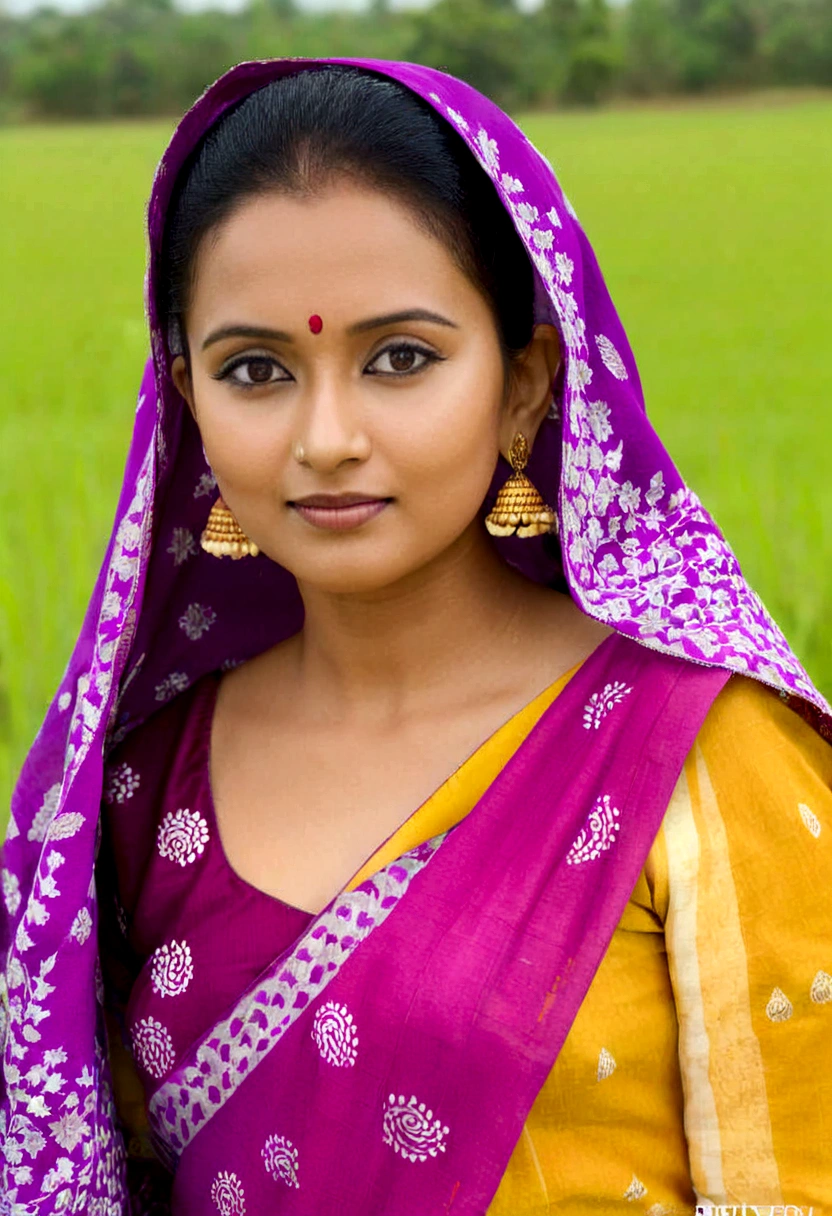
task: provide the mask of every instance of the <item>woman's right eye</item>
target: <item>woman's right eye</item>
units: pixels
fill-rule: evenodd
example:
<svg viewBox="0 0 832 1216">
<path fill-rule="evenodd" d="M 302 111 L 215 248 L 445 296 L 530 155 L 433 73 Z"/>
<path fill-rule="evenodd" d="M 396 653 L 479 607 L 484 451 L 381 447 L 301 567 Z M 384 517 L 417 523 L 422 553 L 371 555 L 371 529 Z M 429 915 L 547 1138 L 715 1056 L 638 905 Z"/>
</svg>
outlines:
<svg viewBox="0 0 832 1216">
<path fill-rule="evenodd" d="M 236 386 L 247 389 L 289 380 L 292 378 L 283 366 L 271 357 L 263 355 L 246 355 L 235 360 L 226 365 L 213 378 L 220 380 L 228 380 Z"/>
</svg>

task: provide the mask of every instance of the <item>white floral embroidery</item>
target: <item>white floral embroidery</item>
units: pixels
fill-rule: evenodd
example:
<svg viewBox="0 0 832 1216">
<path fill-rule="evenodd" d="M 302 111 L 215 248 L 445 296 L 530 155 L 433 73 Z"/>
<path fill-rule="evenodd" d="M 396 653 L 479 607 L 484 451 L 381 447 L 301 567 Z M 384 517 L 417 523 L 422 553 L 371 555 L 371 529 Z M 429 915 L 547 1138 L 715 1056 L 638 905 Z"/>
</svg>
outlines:
<svg viewBox="0 0 832 1216">
<path fill-rule="evenodd" d="M 647 1187 L 633 1173 L 632 1181 L 623 1195 L 623 1198 L 631 1202 L 635 1201 L 643 1197 L 647 1192 Z"/>
<path fill-rule="evenodd" d="M 532 240 L 538 249 L 545 250 L 551 248 L 554 242 L 554 235 L 549 229 L 533 229 L 532 236 Z"/>
<path fill-rule="evenodd" d="M 596 1078 L 599 1082 L 610 1077 L 616 1069 L 617 1065 L 613 1055 L 605 1048 L 600 1049 L 597 1066 Z"/>
<path fill-rule="evenodd" d="M 623 381 L 629 377 L 624 362 L 615 346 L 606 336 L 599 334 L 595 340 L 603 362 L 607 368 L 615 378 Z"/>
<path fill-rule="evenodd" d="M 18 876 L 7 869 L 3 869 L 2 874 L 2 884 L 4 901 L 9 915 L 14 916 L 19 908 L 21 900 L 20 886 Z"/>
<path fill-rule="evenodd" d="M 194 969 L 191 950 L 186 941 L 179 942 L 173 940 L 168 944 L 164 944 L 155 951 L 152 957 L 151 972 L 151 984 L 155 993 L 163 997 L 180 995 L 186 991 L 193 977 Z"/>
<path fill-rule="evenodd" d="M 663 473 L 659 471 L 651 477 L 648 489 L 645 495 L 645 500 L 649 506 L 653 507 L 658 503 L 665 493 L 665 489 Z M 667 555 L 671 557 L 676 556 L 673 552 L 672 547 L 668 547 Z M 661 560 L 662 555 L 661 551 L 658 547 L 655 551 L 658 559 Z"/>
<path fill-rule="evenodd" d="M 160 1079 L 172 1068 L 175 1058 L 173 1042 L 169 1031 L 158 1021 L 151 1016 L 140 1020 L 133 1028 L 132 1033 L 133 1051 L 138 1064 L 153 1078 Z"/>
<path fill-rule="evenodd" d="M 401 1095 L 390 1094 L 384 1107 L 383 1122 L 383 1141 L 404 1158 L 412 1162 L 425 1161 L 446 1150 L 445 1140 L 449 1133 L 449 1128 L 438 1119 L 434 1119 L 433 1111 L 429 1109 L 414 1096 L 407 1100 Z"/>
<path fill-rule="evenodd" d="M 599 729 L 601 723 L 614 707 L 628 695 L 633 689 L 620 680 L 605 685 L 601 692 L 592 694 L 583 710 L 583 723 L 585 730 Z"/>
<path fill-rule="evenodd" d="M 262 1157 L 267 1171 L 275 1181 L 283 1181 L 288 1187 L 299 1188 L 298 1174 L 298 1152 L 290 1140 L 282 1136 L 274 1134 L 268 1137 L 261 1152 Z"/>
<path fill-rule="evenodd" d="M 217 485 L 216 479 L 212 471 L 201 474 L 194 490 L 193 497 L 196 499 L 211 494 Z"/>
<path fill-rule="evenodd" d="M 57 810 L 61 789 L 61 783 L 55 783 L 45 794 L 40 808 L 33 820 L 27 835 L 28 841 L 44 841 L 49 826 Z"/>
<path fill-rule="evenodd" d="M 787 996 L 779 987 L 775 987 L 772 991 L 771 996 L 765 1010 L 766 1016 L 773 1022 L 777 1023 L 786 1021 L 792 1017 L 793 1011 L 793 1006 Z"/>
<path fill-rule="evenodd" d="M 593 374 L 592 369 L 586 361 L 578 359 L 573 361 L 569 366 L 568 375 L 570 387 L 575 391 L 579 391 L 591 383 Z"/>
<path fill-rule="evenodd" d="M 810 990 L 810 998 L 814 1004 L 825 1004 L 832 1001 L 832 975 L 820 969 L 814 977 Z"/>
<path fill-rule="evenodd" d="M 448 106 L 447 112 L 449 117 L 454 124 L 463 130 L 467 131 L 469 128 L 469 124 L 465 118 L 455 110 Z"/>
<path fill-rule="evenodd" d="M 190 679 L 185 673 L 175 672 L 169 675 L 159 684 L 155 688 L 155 700 L 158 702 L 164 702 L 170 700 L 177 694 L 182 692 L 189 687 Z"/>
<path fill-rule="evenodd" d="M 191 641 L 195 641 L 201 638 L 216 621 L 216 614 L 212 608 L 196 603 L 191 603 L 179 619 L 178 623 L 180 628 Z"/>
<path fill-rule="evenodd" d="M 58 699 L 58 707 L 60 712 L 65 712 L 69 707 L 72 700 L 72 696 L 70 692 L 63 692 Z"/>
<path fill-rule="evenodd" d="M 576 838 L 566 858 L 568 865 L 579 865 L 592 860 L 610 848 L 615 841 L 619 827 L 617 820 L 620 812 L 613 806 L 609 795 L 604 795 L 598 799 L 585 824 Z"/>
<path fill-rule="evenodd" d="M 558 252 L 555 255 L 555 262 L 558 274 L 562 283 L 567 286 L 571 285 L 574 269 L 574 264 L 570 258 L 564 253 Z"/>
<path fill-rule="evenodd" d="M 528 224 L 532 224 L 538 220 L 539 216 L 538 208 L 526 202 L 523 202 L 516 205 L 515 210 L 516 215 Z"/>
<path fill-rule="evenodd" d="M 496 140 L 489 138 L 485 130 L 481 128 L 477 131 L 476 142 L 476 149 L 486 169 L 494 174 L 499 170 L 499 155 Z"/>
<path fill-rule="evenodd" d="M 198 813 L 185 808 L 167 813 L 160 824 L 157 835 L 157 844 L 160 855 L 182 866 L 193 863 L 198 855 L 202 854 L 209 838 L 209 830 L 206 820 Z"/>
<path fill-rule="evenodd" d="M 358 1037 L 353 1018 L 346 1005 L 328 1001 L 320 1007 L 315 1016 L 311 1033 L 316 1046 L 324 1061 L 338 1067 L 348 1067 L 354 1065 L 357 1057 Z"/>
<path fill-rule="evenodd" d="M 610 407 L 604 402 L 599 400 L 587 403 L 587 420 L 596 439 L 600 442 L 609 438 L 612 433 L 612 428 L 610 424 Z M 609 489 L 612 493 L 612 484 Z M 608 484 L 612 479 L 607 479 Z"/>
<path fill-rule="evenodd" d="M 821 824 L 818 818 L 810 808 L 806 804 L 801 803 L 798 808 L 801 819 L 804 825 L 816 840 L 821 834 Z"/>
<path fill-rule="evenodd" d="M 57 1120 L 49 1125 L 55 1139 L 62 1149 L 70 1151 L 86 1136 L 90 1135 L 90 1126 L 78 1111 L 74 1110 L 66 1113 Z"/>
<path fill-rule="evenodd" d="M 175 527 L 172 532 L 171 543 L 166 551 L 173 556 L 175 566 L 181 565 L 190 557 L 196 555 L 198 551 L 193 533 L 189 529 L 182 527 Z"/>
<path fill-rule="evenodd" d="M 76 939 L 81 946 L 86 942 L 92 932 L 93 924 L 91 913 L 86 907 L 82 907 L 77 914 L 73 922 L 69 935 Z"/>
<path fill-rule="evenodd" d="M 104 799 L 108 804 L 123 803 L 132 797 L 140 785 L 140 776 L 128 764 L 123 763 L 109 770 L 105 787 Z"/>
<path fill-rule="evenodd" d="M 547 213 L 547 218 L 554 228 L 562 228 L 562 223 L 559 215 L 554 205 Z"/>
<path fill-rule="evenodd" d="M 518 179 L 512 176 L 507 173 L 503 173 L 501 179 L 501 184 L 505 193 L 509 194 L 518 193 L 522 193 L 524 189 L 522 182 Z"/>
<path fill-rule="evenodd" d="M 245 1216 L 245 1196 L 244 1189 L 240 1180 L 234 1172 L 221 1171 L 216 1175 L 211 1188 L 211 1199 L 221 1216 Z"/>
</svg>

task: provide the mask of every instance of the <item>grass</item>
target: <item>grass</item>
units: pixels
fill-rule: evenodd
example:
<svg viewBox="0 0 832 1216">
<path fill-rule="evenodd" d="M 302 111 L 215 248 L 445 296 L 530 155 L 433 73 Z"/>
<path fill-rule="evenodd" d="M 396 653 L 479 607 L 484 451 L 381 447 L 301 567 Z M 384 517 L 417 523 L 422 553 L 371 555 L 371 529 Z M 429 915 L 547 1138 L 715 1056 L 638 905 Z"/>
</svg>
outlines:
<svg viewBox="0 0 832 1216">
<path fill-rule="evenodd" d="M 832 646 L 826 618 L 832 605 L 832 482 L 827 469 L 832 437 L 832 345 L 829 340 L 832 266 L 832 100 L 814 97 L 790 105 L 750 106 L 740 103 L 527 117 L 523 126 L 555 164 L 595 248 L 639 360 L 651 417 L 689 482 L 713 511 L 754 583 L 824 692 L 832 695 Z M 7 806 L 12 782 L 67 661 L 110 530 L 146 347 L 142 303 L 144 209 L 152 171 L 169 133 L 169 124 L 0 129 L 0 541 L 0 809 Z"/>
</svg>

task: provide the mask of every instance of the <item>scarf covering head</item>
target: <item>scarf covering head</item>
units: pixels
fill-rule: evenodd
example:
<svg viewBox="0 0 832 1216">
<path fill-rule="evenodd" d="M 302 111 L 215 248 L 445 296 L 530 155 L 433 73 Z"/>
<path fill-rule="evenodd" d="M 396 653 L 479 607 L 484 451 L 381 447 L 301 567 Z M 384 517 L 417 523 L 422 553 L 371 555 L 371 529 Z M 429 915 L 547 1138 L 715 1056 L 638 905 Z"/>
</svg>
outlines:
<svg viewBox="0 0 832 1216">
<path fill-rule="evenodd" d="M 651 648 L 695 662 L 751 676 L 773 687 L 828 738 L 832 732 L 831 713 L 758 598 L 714 522 L 684 483 L 646 417 L 636 365 L 587 238 L 546 160 L 503 112 L 469 86 L 437 71 L 410 64 L 356 60 L 278 60 L 239 64 L 214 84 L 182 119 L 158 168 L 149 205 L 150 260 L 145 289 L 152 355 L 146 366 L 114 529 L 76 647 L 16 787 L 3 859 L 5 976 L 0 978 L 3 1093 L 0 1111 L 0 1212 L 46 1216 L 69 1211 L 118 1215 L 126 1211 L 123 1142 L 115 1121 L 102 1024 L 102 988 L 96 943 L 98 915 L 94 872 L 101 800 L 114 797 L 126 775 L 104 769 L 108 749 L 165 702 L 209 671 L 237 664 L 298 631 L 303 611 L 294 578 L 263 556 L 238 562 L 218 561 L 200 551 L 198 540 L 216 490 L 195 425 L 169 375 L 176 335 L 161 332 L 157 305 L 163 229 L 177 175 L 206 132 L 231 107 L 278 76 L 340 62 L 396 80 L 421 97 L 460 134 L 493 183 L 536 269 L 536 319 L 557 325 L 564 354 L 553 407 L 536 440 L 528 472 L 546 500 L 557 504 L 561 542 L 559 559 L 540 541 L 501 542 L 506 558 L 534 579 L 565 578 L 573 599 L 587 614 Z"/>
</svg>

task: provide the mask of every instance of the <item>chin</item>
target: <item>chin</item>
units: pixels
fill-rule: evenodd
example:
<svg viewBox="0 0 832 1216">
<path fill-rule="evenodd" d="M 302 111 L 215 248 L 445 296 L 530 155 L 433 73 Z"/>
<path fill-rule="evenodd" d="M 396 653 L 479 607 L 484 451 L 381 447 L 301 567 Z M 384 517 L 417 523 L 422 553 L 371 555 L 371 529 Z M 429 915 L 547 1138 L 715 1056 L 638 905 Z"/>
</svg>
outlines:
<svg viewBox="0 0 832 1216">
<path fill-rule="evenodd" d="M 282 560 L 276 555 L 272 557 L 293 574 L 302 590 L 334 595 L 363 595 L 381 592 L 415 573 L 431 561 L 433 554 L 415 553 L 408 556 L 400 549 L 396 552 L 380 552 L 377 544 L 350 547 L 352 552 L 321 552 L 313 556 L 307 553 L 295 562 L 285 553 Z"/>
</svg>

